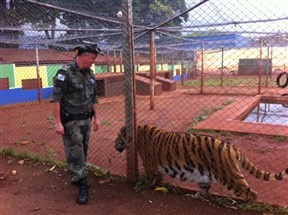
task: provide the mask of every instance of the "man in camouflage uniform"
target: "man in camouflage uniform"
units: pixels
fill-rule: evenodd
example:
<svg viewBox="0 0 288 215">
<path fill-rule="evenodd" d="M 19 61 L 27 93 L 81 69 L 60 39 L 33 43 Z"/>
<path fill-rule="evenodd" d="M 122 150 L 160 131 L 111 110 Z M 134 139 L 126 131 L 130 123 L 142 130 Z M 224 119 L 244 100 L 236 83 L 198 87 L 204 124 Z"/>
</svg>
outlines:
<svg viewBox="0 0 288 215">
<path fill-rule="evenodd" d="M 58 71 L 54 80 L 54 86 L 50 101 L 52 102 L 52 110 L 55 121 L 55 132 L 60 135 L 62 135 L 65 149 L 66 159 L 72 174 L 72 184 L 79 187 L 79 194 L 77 199 L 77 203 L 82 204 L 87 204 L 89 195 L 87 177 L 89 173 L 85 164 L 87 157 L 92 117 L 94 117 L 93 126 L 95 132 L 99 127 L 100 123 L 97 111 L 96 84 L 96 80 L 92 70 L 90 68 L 95 61 L 98 54 L 103 55 L 100 49 L 95 45 L 84 45 L 75 47 L 77 54 L 74 61 L 68 64 Z"/>
</svg>

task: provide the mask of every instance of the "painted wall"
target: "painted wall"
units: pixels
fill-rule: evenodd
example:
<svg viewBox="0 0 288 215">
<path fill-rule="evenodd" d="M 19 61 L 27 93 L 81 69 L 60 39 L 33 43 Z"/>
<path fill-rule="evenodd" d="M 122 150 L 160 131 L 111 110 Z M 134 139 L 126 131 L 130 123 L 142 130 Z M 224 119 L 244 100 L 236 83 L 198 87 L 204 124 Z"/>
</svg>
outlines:
<svg viewBox="0 0 288 215">
<path fill-rule="evenodd" d="M 15 67 L 15 87 L 17 88 L 21 88 L 22 86 L 22 80 L 29 79 L 35 79 L 37 78 L 37 74 L 36 67 L 29 66 L 25 66 L 23 67 Z M 43 88 L 44 88 L 48 86 L 47 71 L 46 66 L 40 66 L 39 69 L 40 76 L 42 79 L 42 84 Z"/>
<path fill-rule="evenodd" d="M 0 78 L 8 78 L 9 80 L 9 87 L 11 88 L 15 87 L 15 75 L 14 71 L 15 67 L 14 64 L 3 64 L 1 65 L 0 63 Z"/>
<path fill-rule="evenodd" d="M 13 88 L 15 89 L 4 90 L 0 90 L 0 105 L 4 105 L 20 103 L 25 102 L 37 101 L 38 99 L 38 90 L 36 89 L 26 90 L 22 90 L 22 88 Z M 49 99 L 50 96 L 52 92 L 52 87 L 48 87 L 50 88 L 43 88 L 42 91 L 42 99 Z"/>
<path fill-rule="evenodd" d="M 14 104 L 23 102 L 36 101 L 38 100 L 38 89 L 22 90 L 22 80 L 29 79 L 36 79 L 37 75 L 36 66 L 19 66 L 17 67 L 13 64 L 0 64 L 0 78 L 9 78 L 9 89 L 0 90 L 0 105 Z M 58 70 L 58 69 L 62 68 L 62 65 L 49 65 L 45 66 L 40 66 L 39 69 L 40 76 L 42 80 L 42 84 L 43 88 L 41 90 L 42 95 L 42 99 L 48 99 L 51 95 L 53 83 L 53 78 Z"/>
<path fill-rule="evenodd" d="M 36 66 L 17 66 L 17 67 L 13 64 L 0 64 L 0 78 L 9 78 L 9 89 L 0 90 L 0 105 L 14 104 L 23 102 L 38 101 L 38 89 L 24 90 L 22 88 L 22 80 L 29 79 L 36 79 L 37 75 Z M 40 78 L 42 79 L 42 99 L 48 99 L 51 95 L 53 83 L 53 78 L 56 74 L 58 70 L 62 68 L 63 65 L 43 65 L 39 67 Z M 157 70 L 161 70 L 163 66 L 163 70 L 173 70 L 173 80 L 181 80 L 181 76 L 176 76 L 176 69 L 181 69 L 181 65 L 176 65 L 172 66 L 164 63 L 162 67 L 159 63 L 156 68 Z M 106 73 L 108 70 L 107 65 L 92 65 L 91 69 L 97 74 Z M 150 69 L 150 65 L 138 65 L 138 71 L 147 71 Z M 108 67 L 111 72 L 120 72 L 121 68 L 120 65 L 116 65 L 116 71 L 114 71 L 114 65 Z M 122 68 L 124 71 L 124 66 Z"/>
</svg>

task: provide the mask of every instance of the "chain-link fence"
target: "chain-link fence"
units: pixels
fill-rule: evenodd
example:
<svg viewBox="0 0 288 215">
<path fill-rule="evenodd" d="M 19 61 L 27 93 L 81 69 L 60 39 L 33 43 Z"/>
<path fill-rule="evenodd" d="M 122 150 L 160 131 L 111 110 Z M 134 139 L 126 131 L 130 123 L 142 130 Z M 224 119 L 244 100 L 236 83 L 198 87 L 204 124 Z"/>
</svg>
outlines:
<svg viewBox="0 0 288 215">
<path fill-rule="evenodd" d="M 99 56 L 91 68 L 96 76 L 101 124 L 100 130 L 91 134 L 89 161 L 111 174 L 128 176 L 133 181 L 138 167 L 142 173 L 142 161 L 137 162 L 133 147 L 128 151 L 127 158 L 114 150 L 114 141 L 121 127 L 126 124 L 132 135 L 136 125 L 149 124 L 170 131 L 183 131 L 200 133 L 233 142 L 258 168 L 272 172 L 279 172 L 287 168 L 288 109 L 287 90 L 288 81 L 287 64 L 288 17 L 285 12 L 288 4 L 285 0 L 275 0 L 273 4 L 268 0 L 247 1 L 207 0 L 149 1 L 109 1 L 99 0 L 91 1 L 41 0 L 9 1 L 0 1 L 0 72 L 1 148 L 10 148 L 37 153 L 44 157 L 65 160 L 64 151 L 61 138 L 54 133 L 54 122 L 49 101 L 56 72 L 64 65 L 73 60 L 76 54 L 72 49 L 77 45 L 85 43 L 96 43 L 105 52 L 105 56 Z M 245 175 L 252 188 L 258 191 L 259 201 L 271 204 L 288 205 L 286 180 L 269 183 Z M 199 189 L 190 183 L 171 180 L 167 176 L 165 180 L 175 185 L 192 189 Z M 213 193 L 226 196 L 226 189 L 216 186 L 211 189 Z"/>
</svg>

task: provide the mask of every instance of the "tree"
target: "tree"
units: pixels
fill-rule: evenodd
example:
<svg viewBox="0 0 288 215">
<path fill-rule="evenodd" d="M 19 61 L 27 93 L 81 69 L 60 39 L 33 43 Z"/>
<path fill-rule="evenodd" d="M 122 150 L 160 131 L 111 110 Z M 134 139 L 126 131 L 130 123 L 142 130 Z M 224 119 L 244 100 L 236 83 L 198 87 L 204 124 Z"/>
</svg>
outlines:
<svg viewBox="0 0 288 215">
<path fill-rule="evenodd" d="M 59 11 L 48 9 L 28 2 L 22 1 L 13 0 L 11 1 L 1 1 L 0 4 L 0 27 L 17 27 L 21 28 L 24 24 L 31 24 L 32 27 L 40 27 L 51 28 L 55 27 L 55 20 L 59 15 Z M 23 31 L 12 31 L 3 30 L 0 34 L 4 36 L 8 39 L 12 37 L 13 39 L 18 38 L 20 42 L 20 37 L 24 35 L 24 28 Z M 53 31 L 50 32 L 44 31 L 46 38 L 50 39 L 54 39 L 55 35 Z M 2 45 L 2 47 L 9 47 L 9 45 L 5 44 L 7 45 Z M 10 46 L 15 48 L 15 44 Z M 35 32 L 35 36 L 37 36 L 37 32 Z"/>
<path fill-rule="evenodd" d="M 8 10 L 4 1 L 0 1 L 0 8 L 2 12 L 0 14 L 0 26 L 15 26 L 19 27 L 29 23 L 35 28 L 39 27 L 50 28 L 57 28 L 56 23 L 56 19 L 63 25 L 67 26 L 67 28 L 72 28 L 83 29 L 87 28 L 104 29 L 121 29 L 121 25 L 97 20 L 89 17 L 66 12 L 60 10 L 38 5 L 34 3 L 30 3 L 25 1 L 12 0 L 13 3 Z M 151 26 L 158 24 L 171 17 L 175 14 L 186 9 L 185 0 L 134 0 L 133 5 L 134 25 Z M 40 2 L 58 6 L 59 8 L 63 8 L 87 14 L 104 17 L 117 20 L 116 14 L 121 8 L 121 1 L 93 0 L 37 0 Z M 180 26 L 183 21 L 188 19 L 188 13 L 168 23 L 171 26 Z M 55 32 L 46 30 L 45 33 L 47 39 L 55 39 Z M 120 37 L 107 36 L 99 39 L 109 41 L 118 41 Z M 79 35 L 79 32 L 67 31 L 66 35 Z M 93 33 L 83 30 L 80 34 L 83 35 Z M 77 43 L 81 41 L 75 39 Z"/>
<path fill-rule="evenodd" d="M 171 17 L 178 12 L 186 10 L 186 7 L 185 0 L 136 0 L 132 2 L 134 3 L 133 4 L 134 22 L 137 24 L 152 26 L 161 22 Z M 172 22 L 169 23 L 170 26 L 177 26 L 181 25 L 182 21 L 180 17 Z M 186 22 L 188 18 L 188 14 L 186 14 L 182 16 L 182 17 Z"/>
</svg>

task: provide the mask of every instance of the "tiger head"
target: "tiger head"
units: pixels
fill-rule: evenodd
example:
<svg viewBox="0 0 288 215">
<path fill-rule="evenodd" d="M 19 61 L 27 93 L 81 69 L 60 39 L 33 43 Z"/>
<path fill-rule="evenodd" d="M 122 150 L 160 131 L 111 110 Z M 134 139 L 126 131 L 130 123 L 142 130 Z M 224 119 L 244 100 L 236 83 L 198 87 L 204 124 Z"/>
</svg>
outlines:
<svg viewBox="0 0 288 215">
<path fill-rule="evenodd" d="M 117 136 L 114 147 L 117 151 L 121 153 L 122 152 L 127 148 L 128 148 L 127 134 L 126 130 L 126 126 L 123 126 L 120 130 Z"/>
</svg>

